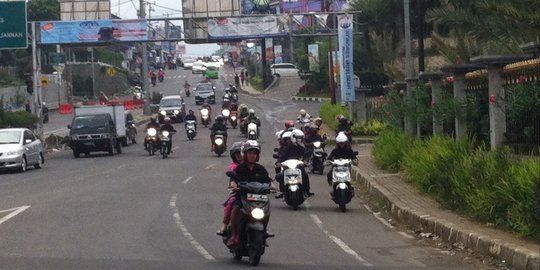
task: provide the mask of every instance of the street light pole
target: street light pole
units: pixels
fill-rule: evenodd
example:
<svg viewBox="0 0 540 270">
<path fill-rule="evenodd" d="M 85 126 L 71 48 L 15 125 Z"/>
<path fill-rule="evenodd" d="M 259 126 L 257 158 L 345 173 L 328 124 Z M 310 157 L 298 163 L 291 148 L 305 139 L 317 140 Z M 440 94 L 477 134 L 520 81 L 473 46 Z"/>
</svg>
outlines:
<svg viewBox="0 0 540 270">
<path fill-rule="evenodd" d="M 145 99 L 143 109 L 143 114 L 148 115 L 152 114 L 151 113 L 150 108 L 150 95 L 148 77 L 148 59 L 147 52 L 146 43 L 142 42 L 141 44 L 142 48 L 141 50 L 142 64 L 141 72 L 142 72 L 141 78 L 143 82 L 143 87 L 145 95 Z M 146 15 L 145 11 L 144 0 L 140 0 L 140 18 L 144 20 Z"/>
</svg>

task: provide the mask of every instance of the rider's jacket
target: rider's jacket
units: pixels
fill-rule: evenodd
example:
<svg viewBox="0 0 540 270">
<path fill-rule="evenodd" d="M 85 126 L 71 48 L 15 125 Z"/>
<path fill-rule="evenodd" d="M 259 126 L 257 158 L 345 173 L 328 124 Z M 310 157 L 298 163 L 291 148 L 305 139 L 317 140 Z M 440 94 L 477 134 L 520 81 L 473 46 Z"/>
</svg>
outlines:
<svg viewBox="0 0 540 270">
<path fill-rule="evenodd" d="M 355 155 L 353 150 L 349 147 L 343 148 L 335 147 L 337 148 L 333 149 L 327 159 L 329 160 L 340 159 L 349 159 L 353 160 L 356 159 L 356 155 Z"/>
<path fill-rule="evenodd" d="M 271 184 L 272 180 L 269 175 L 267 170 L 261 165 L 256 163 L 253 169 L 250 169 L 246 163 L 242 163 L 236 167 L 234 171 L 238 177 L 232 181 L 238 182 L 254 182 L 267 183 Z"/>
</svg>

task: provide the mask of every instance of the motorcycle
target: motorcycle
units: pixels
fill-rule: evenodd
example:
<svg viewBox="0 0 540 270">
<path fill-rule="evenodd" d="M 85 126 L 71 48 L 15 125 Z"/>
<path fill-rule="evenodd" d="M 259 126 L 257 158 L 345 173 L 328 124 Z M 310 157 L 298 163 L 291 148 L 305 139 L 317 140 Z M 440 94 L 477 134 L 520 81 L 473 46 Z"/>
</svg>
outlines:
<svg viewBox="0 0 540 270">
<path fill-rule="evenodd" d="M 187 121 L 186 122 L 186 132 L 188 139 L 189 140 L 193 140 L 197 134 L 197 132 L 195 126 L 195 121 L 193 120 L 189 120 Z"/>
<path fill-rule="evenodd" d="M 294 159 L 290 159 L 282 162 L 281 161 L 281 165 L 283 174 L 284 187 L 285 185 L 284 198 L 286 204 L 292 206 L 293 210 L 297 210 L 299 205 L 303 203 L 305 198 L 304 193 L 302 174 L 300 168 L 304 165 L 303 161 Z"/>
<path fill-rule="evenodd" d="M 316 172 L 321 175 L 324 173 L 324 162 L 326 158 L 327 154 L 324 149 L 324 143 L 319 141 L 315 141 L 314 143 L 313 141 L 313 151 L 310 162 L 311 166 L 311 172 Z"/>
<path fill-rule="evenodd" d="M 258 265 L 267 245 L 267 238 L 274 236 L 267 233 L 266 222 L 269 218 L 270 202 L 268 195 L 271 191 L 270 185 L 257 182 L 239 182 L 237 190 L 237 199 L 241 200 L 241 207 L 238 227 L 239 241 L 238 245 L 232 247 L 228 247 L 230 251 L 233 255 L 235 260 L 241 260 L 243 256 L 248 256 L 250 265 L 254 267 Z M 232 235 L 231 229 L 229 225 L 222 238 L 223 242 L 226 245 Z M 227 177 L 235 177 L 233 172 L 227 172 Z"/>
<path fill-rule="evenodd" d="M 229 122 L 232 128 L 235 129 L 237 127 L 238 123 L 237 115 L 237 111 L 231 111 L 230 114 L 229 118 Z"/>
<path fill-rule="evenodd" d="M 159 138 L 161 143 L 160 146 L 160 154 L 161 152 L 163 159 L 167 158 L 170 153 L 171 149 L 171 143 L 172 137 L 171 137 L 174 133 L 175 132 L 170 132 L 166 130 L 162 130 L 164 131 L 161 131 L 160 136 Z"/>
<path fill-rule="evenodd" d="M 185 88 L 184 86 L 184 91 L 186 96 L 189 97 L 190 95 L 190 86 L 186 86 Z"/>
<path fill-rule="evenodd" d="M 126 139 L 127 141 L 131 141 L 134 145 L 136 142 L 137 130 L 135 124 L 132 122 L 134 121 L 128 121 L 126 125 Z"/>
<path fill-rule="evenodd" d="M 329 162 L 331 163 L 333 169 L 332 176 L 331 195 L 334 202 L 339 205 L 339 209 L 343 212 L 347 211 L 346 210 L 346 204 L 349 203 L 354 195 L 354 189 L 351 184 L 351 159 L 337 159 Z"/>
<path fill-rule="evenodd" d="M 256 123 L 252 122 L 250 122 L 247 126 L 247 139 L 250 140 L 257 140 L 259 137 L 258 127 Z"/>
<path fill-rule="evenodd" d="M 154 154 L 158 148 L 158 145 L 159 139 L 157 136 L 157 130 L 154 128 L 149 128 L 147 131 L 147 135 L 146 139 L 147 145 L 147 150 L 150 156 L 154 155 Z"/>
<path fill-rule="evenodd" d="M 219 158 L 226 150 L 226 144 L 224 132 L 220 131 L 216 131 L 213 142 L 214 144 L 214 148 L 213 146 L 214 151 L 218 156 Z"/>
<path fill-rule="evenodd" d="M 210 113 L 208 109 L 204 108 L 200 110 L 201 119 L 201 123 L 206 127 L 210 124 Z"/>
<path fill-rule="evenodd" d="M 163 82 L 164 78 L 164 76 L 162 75 L 158 75 L 158 78 L 159 82 Z"/>
<path fill-rule="evenodd" d="M 307 118 L 302 118 L 304 119 L 300 119 L 296 121 L 300 124 L 300 127 L 301 125 L 300 130 L 301 130 L 305 133 L 307 133 L 305 129 L 304 129 L 305 127 L 310 125 L 312 122 L 312 120 Z"/>
<path fill-rule="evenodd" d="M 221 113 L 226 120 L 228 120 L 230 116 L 230 112 L 231 113 L 229 109 L 225 108 L 226 109 L 223 109 Z M 225 125 L 227 124 L 227 121 L 224 121 Z"/>
<path fill-rule="evenodd" d="M 157 78 L 153 77 L 152 76 L 151 81 L 152 86 L 154 86 L 155 88 L 156 84 L 156 79 Z"/>
</svg>

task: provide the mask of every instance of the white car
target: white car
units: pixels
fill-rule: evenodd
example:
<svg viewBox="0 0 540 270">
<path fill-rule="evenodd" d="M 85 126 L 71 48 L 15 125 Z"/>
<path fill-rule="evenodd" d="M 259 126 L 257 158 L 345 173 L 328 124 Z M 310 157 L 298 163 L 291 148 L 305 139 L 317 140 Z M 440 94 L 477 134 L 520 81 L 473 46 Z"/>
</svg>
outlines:
<svg viewBox="0 0 540 270">
<path fill-rule="evenodd" d="M 299 71 L 295 64 L 288 63 L 282 63 L 278 64 L 274 64 L 270 66 L 273 75 L 275 75 L 279 77 L 299 77 Z"/>
<path fill-rule="evenodd" d="M 205 68 L 204 63 L 202 62 L 194 62 L 192 66 L 192 74 L 194 74 L 198 73 L 202 74 Z"/>
<path fill-rule="evenodd" d="M 190 58 L 186 58 L 182 60 L 183 62 L 183 66 L 184 70 L 187 70 L 192 68 L 194 61 L 195 63 L 194 59 Z"/>
<path fill-rule="evenodd" d="M 28 166 L 32 165 L 36 168 L 41 168 L 44 162 L 43 147 L 41 142 L 29 129 L 23 128 L 8 128 L 6 129 L 0 129 L 0 169 L 16 169 L 22 172 L 27 170 Z"/>
</svg>

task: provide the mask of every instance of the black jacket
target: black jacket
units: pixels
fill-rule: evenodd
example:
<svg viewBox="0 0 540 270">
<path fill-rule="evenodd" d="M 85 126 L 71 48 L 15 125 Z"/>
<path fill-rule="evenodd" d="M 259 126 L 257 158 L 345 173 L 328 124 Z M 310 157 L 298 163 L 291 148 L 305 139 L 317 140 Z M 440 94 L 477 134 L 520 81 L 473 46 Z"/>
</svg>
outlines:
<svg viewBox="0 0 540 270">
<path fill-rule="evenodd" d="M 356 156 L 351 148 L 334 148 L 330 154 L 327 159 L 329 160 L 340 159 L 349 159 L 353 160 L 356 159 Z"/>
<path fill-rule="evenodd" d="M 268 172 L 263 166 L 259 164 L 255 164 L 253 170 L 248 167 L 247 163 L 242 163 L 236 167 L 234 171 L 237 176 L 233 181 L 237 183 L 242 182 L 255 182 L 266 183 L 271 184 L 272 180 L 269 176 Z"/>
<path fill-rule="evenodd" d="M 226 136 L 227 134 L 227 127 L 224 123 L 220 123 L 216 122 L 212 124 L 211 128 L 210 128 L 212 132 L 211 132 L 213 136 L 217 131 L 221 131 L 225 133 Z"/>
<path fill-rule="evenodd" d="M 294 159 L 303 160 L 303 159 L 305 152 L 305 148 L 298 144 L 294 143 L 284 147 L 283 151 L 279 157 L 279 162 L 282 162 L 289 159 Z"/>
<path fill-rule="evenodd" d="M 189 115 L 186 115 L 184 119 L 185 121 L 192 120 L 196 122 L 197 122 L 197 117 L 193 114 L 194 115 L 187 114 Z"/>
<path fill-rule="evenodd" d="M 170 124 L 163 124 L 160 128 L 161 131 L 166 131 L 164 130 L 171 132 L 176 132 L 176 131 L 172 125 Z"/>
</svg>

